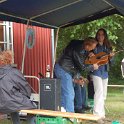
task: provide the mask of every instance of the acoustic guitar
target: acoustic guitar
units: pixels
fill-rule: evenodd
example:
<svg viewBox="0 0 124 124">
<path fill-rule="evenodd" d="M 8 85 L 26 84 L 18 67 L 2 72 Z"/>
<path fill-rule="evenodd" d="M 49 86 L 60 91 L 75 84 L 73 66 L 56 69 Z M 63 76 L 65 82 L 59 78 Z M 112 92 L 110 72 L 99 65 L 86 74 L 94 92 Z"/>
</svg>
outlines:
<svg viewBox="0 0 124 124">
<path fill-rule="evenodd" d="M 99 66 L 102 65 L 107 64 L 109 62 L 110 58 L 110 54 L 109 54 L 105 52 L 99 52 L 98 54 L 94 54 L 96 55 L 91 57 L 86 58 L 85 63 L 86 64 L 98 64 Z M 120 51 L 115 52 L 115 54 L 120 53 L 118 52 L 124 51 L 124 50 L 120 50 Z"/>
</svg>

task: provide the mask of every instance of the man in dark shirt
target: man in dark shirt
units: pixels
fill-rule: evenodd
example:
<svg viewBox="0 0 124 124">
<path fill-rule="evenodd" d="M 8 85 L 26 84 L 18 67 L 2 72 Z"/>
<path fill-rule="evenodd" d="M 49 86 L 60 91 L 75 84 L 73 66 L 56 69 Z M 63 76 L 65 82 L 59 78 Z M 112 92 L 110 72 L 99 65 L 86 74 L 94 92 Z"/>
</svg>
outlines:
<svg viewBox="0 0 124 124">
<path fill-rule="evenodd" d="M 72 40 L 66 48 L 64 49 L 63 53 L 60 57 L 56 63 L 55 68 L 55 75 L 56 77 L 61 79 L 61 107 L 64 108 L 65 111 L 70 112 L 74 112 L 74 97 L 75 95 L 74 90 L 74 86 L 73 82 L 77 83 L 81 85 L 83 84 L 83 81 L 76 82 L 73 80 L 76 74 L 81 72 L 82 70 L 87 69 L 91 71 L 95 69 L 98 69 L 98 65 L 97 64 L 91 65 L 87 67 L 85 66 L 84 61 L 87 56 L 88 56 L 88 52 L 92 50 L 96 47 L 97 43 L 97 41 L 93 38 L 87 38 L 83 41 L 84 40 Z"/>
</svg>

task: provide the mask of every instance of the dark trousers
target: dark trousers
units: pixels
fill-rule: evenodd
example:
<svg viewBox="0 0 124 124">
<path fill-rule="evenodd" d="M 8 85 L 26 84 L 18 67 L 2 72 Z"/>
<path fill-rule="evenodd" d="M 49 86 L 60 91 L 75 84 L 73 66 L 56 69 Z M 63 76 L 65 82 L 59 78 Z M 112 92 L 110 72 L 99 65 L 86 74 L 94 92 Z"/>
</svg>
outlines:
<svg viewBox="0 0 124 124">
<path fill-rule="evenodd" d="M 88 87 L 88 99 L 94 99 L 94 89 L 93 82 L 89 74 L 87 78 L 89 80 Z"/>
</svg>

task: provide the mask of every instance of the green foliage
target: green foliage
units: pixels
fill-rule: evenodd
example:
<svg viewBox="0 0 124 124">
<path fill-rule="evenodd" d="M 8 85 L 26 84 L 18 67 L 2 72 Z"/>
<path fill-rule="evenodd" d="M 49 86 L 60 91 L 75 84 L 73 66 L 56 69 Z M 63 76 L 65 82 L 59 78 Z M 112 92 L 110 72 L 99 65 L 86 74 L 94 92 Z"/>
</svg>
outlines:
<svg viewBox="0 0 124 124">
<path fill-rule="evenodd" d="M 57 50 L 57 57 L 60 56 L 60 55 L 62 51 L 70 41 L 70 40 L 75 39 L 83 39 L 90 36 L 95 37 L 95 35 L 97 31 L 99 28 L 103 28 L 106 29 L 110 40 L 113 46 L 113 48 L 116 52 L 117 51 L 121 49 L 124 49 L 124 17 L 119 15 L 115 15 L 117 14 L 110 16 L 97 20 L 87 23 L 81 25 L 73 26 L 66 28 L 62 28 L 59 33 L 58 45 Z M 124 58 L 124 52 L 120 53 L 115 56 L 115 62 L 114 66 L 111 67 L 110 73 L 110 77 L 115 77 L 121 79 L 121 73 L 120 66 L 122 58 Z"/>
</svg>

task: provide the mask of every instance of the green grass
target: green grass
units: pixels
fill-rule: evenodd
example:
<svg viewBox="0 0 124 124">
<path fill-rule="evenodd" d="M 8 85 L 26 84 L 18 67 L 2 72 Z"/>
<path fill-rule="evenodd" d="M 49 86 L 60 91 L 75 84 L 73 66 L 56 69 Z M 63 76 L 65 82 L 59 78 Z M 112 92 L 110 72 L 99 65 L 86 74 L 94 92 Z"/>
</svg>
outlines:
<svg viewBox="0 0 124 124">
<path fill-rule="evenodd" d="M 112 121 L 118 121 L 122 124 L 124 124 L 124 88 L 117 88 L 109 87 L 108 89 L 108 93 L 106 103 L 105 101 L 106 115 L 106 120 L 105 124 L 112 124 Z M 86 121 L 81 124 L 95 124 L 95 122 L 90 121 Z"/>
<path fill-rule="evenodd" d="M 104 124 L 112 124 L 112 121 L 117 120 L 120 122 L 122 123 L 120 124 L 124 124 L 124 88 L 114 88 L 110 87 L 112 88 L 108 88 L 108 94 L 106 102 L 106 117 L 108 121 Z M 12 124 L 10 121 L 6 120 L 0 120 L 0 124 Z M 86 121 L 82 122 L 82 124 L 93 124 L 96 122 L 89 121 Z M 27 124 L 26 121 L 22 121 L 22 124 Z"/>
</svg>

